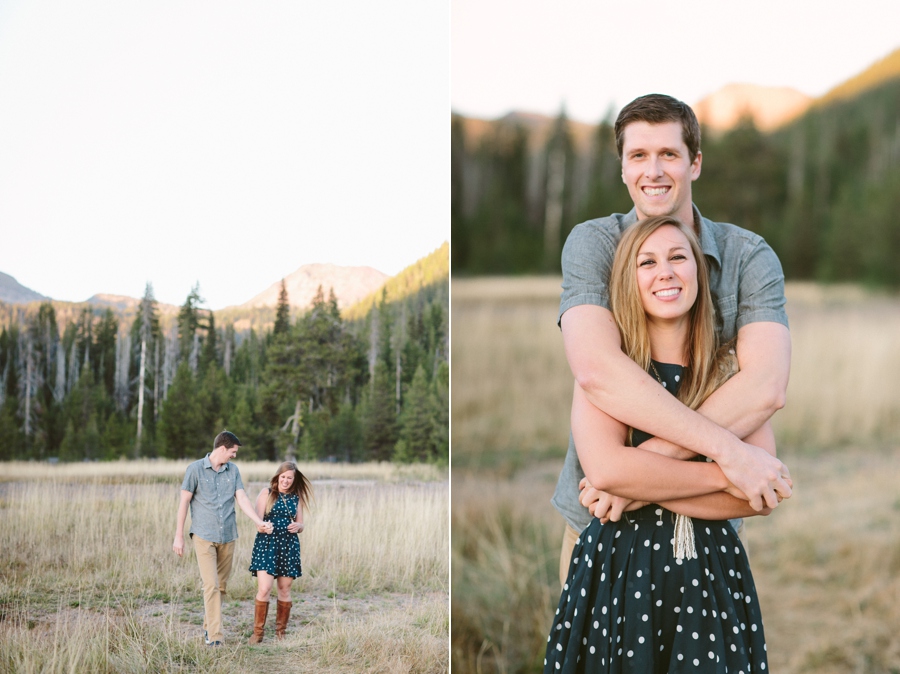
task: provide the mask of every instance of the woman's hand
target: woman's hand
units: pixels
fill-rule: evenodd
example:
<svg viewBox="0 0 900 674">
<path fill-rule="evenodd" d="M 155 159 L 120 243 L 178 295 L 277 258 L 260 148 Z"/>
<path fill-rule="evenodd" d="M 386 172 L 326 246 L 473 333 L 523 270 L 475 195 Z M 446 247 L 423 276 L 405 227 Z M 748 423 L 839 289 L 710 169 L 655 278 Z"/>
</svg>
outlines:
<svg viewBox="0 0 900 674">
<path fill-rule="evenodd" d="M 644 501 L 638 501 L 613 495 L 596 489 L 591 486 L 587 478 L 582 478 L 580 485 L 580 500 L 583 505 L 588 508 L 592 515 L 605 524 L 610 521 L 618 522 L 624 512 L 634 511 L 649 504 Z"/>
<path fill-rule="evenodd" d="M 288 533 L 295 534 L 302 532 L 304 529 L 304 524 L 301 522 L 291 522 L 287 528 Z"/>
<path fill-rule="evenodd" d="M 639 509 L 647 505 L 647 501 L 638 501 L 602 492 L 600 498 L 596 501 L 591 510 L 592 514 L 605 524 L 611 521 L 618 522 L 621 518 L 623 513 Z"/>
<path fill-rule="evenodd" d="M 273 534 L 274 526 L 271 522 L 259 521 L 257 524 L 257 529 L 259 533 L 268 534 Z"/>
</svg>

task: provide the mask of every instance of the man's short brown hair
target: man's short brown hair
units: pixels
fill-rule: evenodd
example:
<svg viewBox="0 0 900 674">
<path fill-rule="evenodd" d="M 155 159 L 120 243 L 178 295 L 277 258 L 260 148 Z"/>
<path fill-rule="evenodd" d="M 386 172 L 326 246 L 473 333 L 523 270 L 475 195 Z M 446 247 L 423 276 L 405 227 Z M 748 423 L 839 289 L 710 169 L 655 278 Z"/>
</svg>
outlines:
<svg viewBox="0 0 900 674">
<path fill-rule="evenodd" d="M 670 96 L 661 94 L 649 94 L 635 99 L 624 107 L 619 114 L 615 123 L 615 136 L 618 155 L 621 161 L 624 138 L 624 129 L 631 123 L 642 121 L 651 124 L 660 124 L 668 122 L 679 122 L 682 126 L 682 138 L 689 151 L 691 163 L 695 160 L 700 151 L 701 130 L 696 116 L 690 106 Z"/>
<path fill-rule="evenodd" d="M 235 434 L 231 433 L 230 431 L 224 430 L 215 437 L 214 444 L 214 450 L 221 446 L 225 446 L 228 450 L 236 446 L 242 446 L 242 444 Z"/>
</svg>

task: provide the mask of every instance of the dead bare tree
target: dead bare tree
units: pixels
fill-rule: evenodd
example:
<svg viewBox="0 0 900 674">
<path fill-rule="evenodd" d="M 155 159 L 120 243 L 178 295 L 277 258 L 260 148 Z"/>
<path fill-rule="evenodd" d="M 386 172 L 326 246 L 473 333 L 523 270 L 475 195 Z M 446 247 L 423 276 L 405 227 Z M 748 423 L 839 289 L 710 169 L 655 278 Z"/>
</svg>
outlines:
<svg viewBox="0 0 900 674">
<path fill-rule="evenodd" d="M 65 350 L 62 344 L 58 343 L 56 347 L 57 360 L 56 371 L 56 380 L 53 395 L 57 403 L 61 403 L 65 397 L 66 391 L 66 361 Z"/>
<path fill-rule="evenodd" d="M 115 386 L 115 398 L 118 409 L 123 412 L 127 410 L 130 400 L 130 381 L 129 377 L 131 346 L 131 336 L 129 332 L 123 331 L 117 334 L 116 345 L 116 361 L 114 378 Z"/>
<path fill-rule="evenodd" d="M 142 435 L 144 399 L 148 344 L 153 338 L 154 299 L 152 289 L 152 285 L 148 282 L 145 289 L 145 293 L 141 305 L 141 322 L 140 331 L 141 345 L 138 381 L 138 394 L 137 425 L 135 447 L 135 458 L 140 458 Z"/>
</svg>

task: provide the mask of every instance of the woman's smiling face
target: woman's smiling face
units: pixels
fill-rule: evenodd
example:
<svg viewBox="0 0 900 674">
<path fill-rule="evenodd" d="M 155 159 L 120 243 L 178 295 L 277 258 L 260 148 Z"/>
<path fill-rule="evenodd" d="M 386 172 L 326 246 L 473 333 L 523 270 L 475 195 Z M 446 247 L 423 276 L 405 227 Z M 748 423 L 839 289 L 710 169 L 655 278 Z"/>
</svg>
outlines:
<svg viewBox="0 0 900 674">
<path fill-rule="evenodd" d="M 654 231 L 644 242 L 637 253 L 636 268 L 637 283 L 643 308 L 650 322 L 668 322 L 680 320 L 687 316 L 697 297 L 697 263 L 687 237 L 674 225 L 665 225 Z"/>
<path fill-rule="evenodd" d="M 289 491 L 294 481 L 294 470 L 288 470 L 278 476 L 278 486 L 279 492 L 285 493 Z"/>
</svg>

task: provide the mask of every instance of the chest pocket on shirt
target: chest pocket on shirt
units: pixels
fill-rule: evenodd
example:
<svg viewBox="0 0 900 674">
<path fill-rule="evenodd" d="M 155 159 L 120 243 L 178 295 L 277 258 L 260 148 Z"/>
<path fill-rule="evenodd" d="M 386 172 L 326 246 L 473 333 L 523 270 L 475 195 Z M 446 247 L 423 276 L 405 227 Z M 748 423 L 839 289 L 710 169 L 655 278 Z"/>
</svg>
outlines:
<svg viewBox="0 0 900 674">
<path fill-rule="evenodd" d="M 723 341 L 728 341 L 732 339 L 736 336 L 736 326 L 737 304 L 736 294 L 715 299 L 716 313 L 716 328 L 720 338 Z"/>
</svg>

